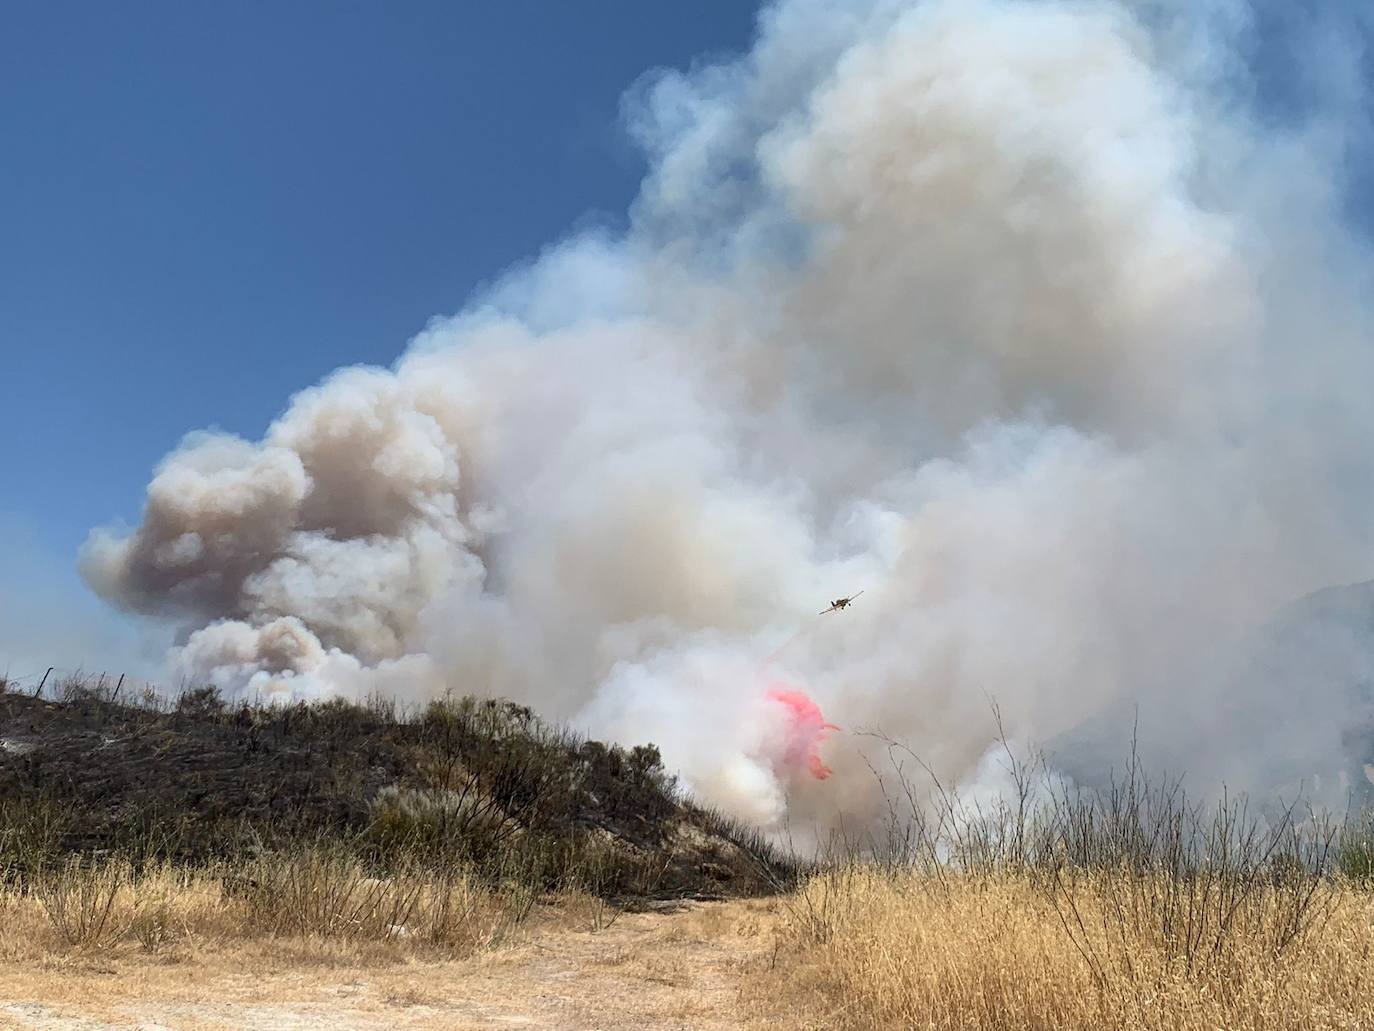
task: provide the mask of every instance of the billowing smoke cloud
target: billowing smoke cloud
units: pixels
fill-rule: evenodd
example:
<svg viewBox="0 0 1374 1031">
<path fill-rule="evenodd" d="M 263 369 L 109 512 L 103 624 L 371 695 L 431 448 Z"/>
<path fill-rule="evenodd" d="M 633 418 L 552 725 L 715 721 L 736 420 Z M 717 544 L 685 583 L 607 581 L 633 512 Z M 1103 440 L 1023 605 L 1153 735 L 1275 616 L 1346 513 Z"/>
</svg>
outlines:
<svg viewBox="0 0 1374 1031">
<path fill-rule="evenodd" d="M 902 739 L 954 783 L 984 777 L 994 697 L 1016 742 L 1055 742 L 1086 733 L 1125 746 L 1137 704 L 1146 752 L 1207 782 L 1273 787 L 1272 746 L 1329 759 L 1352 719 L 1348 699 L 1240 674 L 1236 650 L 1279 606 L 1321 585 L 1370 577 L 1374 554 L 1369 257 L 1343 217 L 1350 117 L 1361 101 L 1353 56 L 1326 36 L 1315 100 L 1278 122 L 1263 111 L 1245 61 L 1257 31 L 1245 5 L 992 0 L 783 0 L 764 11 L 753 51 L 727 64 L 648 78 L 627 100 L 627 120 L 652 162 L 626 234 L 568 239 L 417 339 L 392 370 L 348 368 L 295 397 L 259 443 L 217 434 L 192 434 L 156 470 L 141 525 L 128 537 L 94 533 L 82 559 L 87 581 L 114 604 L 183 623 L 172 675 L 273 697 L 388 692 L 419 700 L 445 690 L 505 695 L 624 742 L 655 741 L 697 792 L 748 817 L 871 811 L 878 797 L 855 734 L 818 734 L 821 719 Z M 778 682 L 820 704 L 800 747 Z M 846 611 L 817 616 L 828 600 L 864 588 Z"/>
</svg>

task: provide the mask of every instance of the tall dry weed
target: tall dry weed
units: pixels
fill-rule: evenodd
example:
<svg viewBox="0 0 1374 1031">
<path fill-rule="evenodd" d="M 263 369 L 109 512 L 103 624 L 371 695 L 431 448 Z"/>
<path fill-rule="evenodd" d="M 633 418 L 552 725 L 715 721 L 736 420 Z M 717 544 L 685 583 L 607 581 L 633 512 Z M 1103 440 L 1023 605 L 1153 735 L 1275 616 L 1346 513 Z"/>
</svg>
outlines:
<svg viewBox="0 0 1374 1031">
<path fill-rule="evenodd" d="M 1274 942 L 1286 936 L 1290 914 L 1275 895 L 1256 896 L 1236 918 L 1237 933 L 1222 936 L 1203 962 L 1187 963 L 1187 953 L 1145 921 L 1137 925 L 1121 918 L 1116 906 L 1133 891 L 1130 886 L 1079 885 L 1070 890 L 1082 922 L 1073 935 L 1066 934 L 1055 902 L 1028 873 L 954 876 L 936 880 L 922 874 L 854 868 L 818 875 L 792 901 L 774 969 L 760 972 L 752 990 L 818 1027 L 962 1029 L 997 1031 L 1116 1028 L 1137 1031 L 1213 1031 L 1217 1029 L 1350 1029 L 1374 1026 L 1373 982 L 1368 966 L 1374 946 L 1374 907 L 1367 896 L 1335 886 L 1325 921 L 1298 945 L 1275 951 Z"/>
<path fill-rule="evenodd" d="M 1004 768 L 1011 790 L 991 802 L 969 803 L 941 785 L 933 771 L 902 746 L 887 741 L 896 774 L 887 776 L 888 818 L 882 833 L 836 842 L 820 871 L 787 901 L 788 916 L 775 963 L 754 986 L 771 1006 L 820 1027 L 1024 1030 L 1058 1028 L 1119 1028 L 1140 1031 L 1374 1027 L 1369 961 L 1374 950 L 1374 900 L 1362 875 L 1369 836 L 1360 822 L 1343 827 L 1294 805 L 1253 812 L 1245 801 L 1223 797 L 1206 806 L 1189 800 L 1180 781 L 1150 781 L 1133 755 L 1123 774 L 1098 791 L 1079 791 L 1053 779 L 1040 756 L 1023 760 L 1004 742 Z"/>
</svg>

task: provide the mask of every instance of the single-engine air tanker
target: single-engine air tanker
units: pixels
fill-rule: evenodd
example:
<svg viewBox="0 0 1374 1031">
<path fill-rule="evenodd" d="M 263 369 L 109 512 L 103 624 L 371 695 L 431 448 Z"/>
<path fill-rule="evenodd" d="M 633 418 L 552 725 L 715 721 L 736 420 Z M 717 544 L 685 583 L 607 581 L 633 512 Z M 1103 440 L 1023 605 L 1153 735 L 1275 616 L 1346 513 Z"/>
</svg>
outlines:
<svg viewBox="0 0 1374 1031">
<path fill-rule="evenodd" d="M 830 607 L 818 614 L 828 614 L 829 612 L 843 610 L 863 593 L 862 590 L 851 596 L 836 599 L 831 603 Z"/>
</svg>

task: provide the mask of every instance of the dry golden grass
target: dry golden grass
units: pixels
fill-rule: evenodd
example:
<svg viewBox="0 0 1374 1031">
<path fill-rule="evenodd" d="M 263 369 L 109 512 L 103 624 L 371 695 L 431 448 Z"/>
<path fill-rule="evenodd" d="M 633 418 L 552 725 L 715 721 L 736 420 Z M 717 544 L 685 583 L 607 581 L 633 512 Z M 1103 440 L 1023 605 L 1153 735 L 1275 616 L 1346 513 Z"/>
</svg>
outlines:
<svg viewBox="0 0 1374 1031">
<path fill-rule="evenodd" d="M 1286 941 L 1285 926 L 1292 914 L 1282 890 L 1256 892 L 1233 909 L 1228 903 L 1203 920 L 1196 949 L 1160 931 L 1159 914 L 1129 875 L 1096 873 L 1077 883 L 1053 885 L 1011 872 L 988 877 L 942 876 L 856 867 L 820 875 L 788 902 L 778 954 L 745 990 L 784 1021 L 817 1027 L 959 1029 L 1002 1031 L 1105 1028 L 1174 1031 L 1229 1029 L 1349 1029 L 1374 1027 L 1374 981 L 1369 970 L 1374 944 L 1374 908 L 1369 895 L 1328 883 L 1310 912 L 1314 922 L 1275 955 L 1273 942 Z"/>
<path fill-rule="evenodd" d="M 26 903 L 20 908 L 25 922 L 11 934 L 0 930 L 10 952 L 0 956 L 0 1027 L 165 1027 L 170 1029 L 324 1027 L 355 1031 L 407 1028 L 444 1030 L 515 1027 L 594 1027 L 609 1031 L 665 1031 L 687 1027 L 709 1031 L 753 1026 L 738 988 L 743 978 L 771 952 L 777 904 L 759 901 L 695 904 L 670 912 L 623 912 L 612 922 L 602 921 L 588 899 L 574 896 L 540 906 L 498 947 L 463 956 L 402 941 L 265 936 L 234 918 L 219 941 L 209 941 L 210 919 L 224 914 L 211 883 L 210 899 L 201 907 L 177 895 L 172 900 L 200 913 L 191 923 L 200 930 L 150 954 L 130 935 L 95 947 L 67 948 L 50 937 L 26 944 L 20 935 L 50 936 L 45 912 Z"/>
<path fill-rule="evenodd" d="M 527 1018 L 540 1026 L 986 1029 L 992 1031 L 1113 1028 L 1155 1031 L 1374 1028 L 1374 896 L 1332 880 L 1261 883 L 1238 895 L 1191 896 L 1146 874 L 1093 871 L 964 874 L 849 865 L 817 876 L 795 895 L 776 900 L 693 906 L 675 913 L 618 913 L 591 896 L 572 892 L 534 910 L 470 881 L 375 881 L 341 860 L 299 855 L 269 881 L 246 886 L 206 874 L 164 869 L 139 877 L 116 865 L 62 870 L 40 892 L 0 892 L 0 970 L 9 970 L 1 994 L 90 1019 L 154 1021 L 170 1027 L 194 1027 L 201 1018 L 258 1027 L 309 1016 L 341 1026 L 492 1027 Z M 1317 886 L 1298 934 L 1290 934 L 1296 883 Z M 411 891 L 418 894 L 403 935 L 384 923 Z M 436 936 L 433 921 L 441 891 L 449 891 L 448 913 L 466 914 Z"/>
<path fill-rule="evenodd" d="M 24 962 L 56 956 L 132 951 L 185 954 L 235 943 L 270 942 L 283 949 L 325 944 L 336 959 L 349 952 L 403 956 L 425 954 L 454 958 L 479 952 L 504 939 L 527 915 L 534 901 L 526 890 L 494 891 L 463 871 L 442 874 L 417 868 L 380 880 L 369 876 L 361 864 L 341 854 L 305 851 L 237 866 L 220 874 L 164 866 L 138 872 L 121 859 L 93 865 L 73 860 L 28 886 L 0 888 L 0 962 Z"/>
</svg>

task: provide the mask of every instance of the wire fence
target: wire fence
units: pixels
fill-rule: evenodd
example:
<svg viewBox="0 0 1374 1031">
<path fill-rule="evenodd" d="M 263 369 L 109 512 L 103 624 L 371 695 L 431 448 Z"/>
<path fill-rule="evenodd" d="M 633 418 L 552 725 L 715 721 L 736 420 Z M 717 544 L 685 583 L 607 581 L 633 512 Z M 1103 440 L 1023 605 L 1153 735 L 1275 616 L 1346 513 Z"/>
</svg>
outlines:
<svg viewBox="0 0 1374 1031">
<path fill-rule="evenodd" d="M 6 670 L 0 673 L 0 690 L 50 701 L 68 701 L 80 694 L 99 697 L 108 701 L 148 702 L 157 699 L 175 698 L 183 690 L 140 677 L 130 676 L 119 671 L 54 666 L 20 671 Z"/>
</svg>

